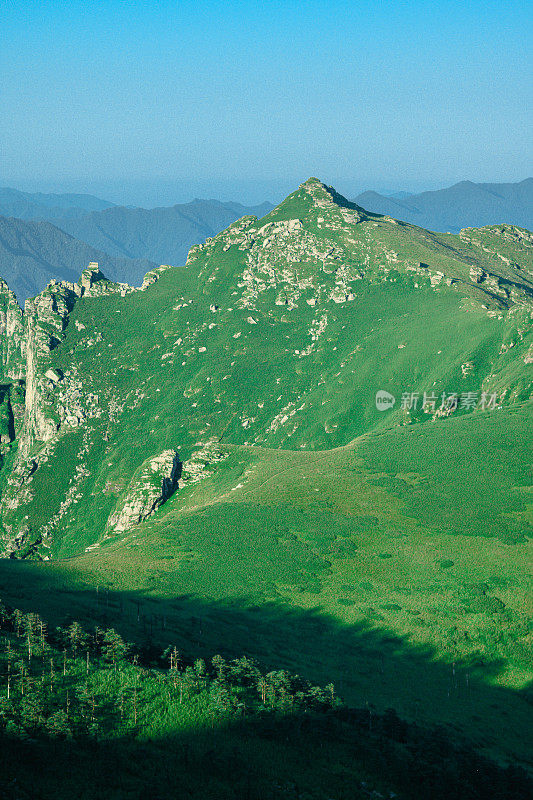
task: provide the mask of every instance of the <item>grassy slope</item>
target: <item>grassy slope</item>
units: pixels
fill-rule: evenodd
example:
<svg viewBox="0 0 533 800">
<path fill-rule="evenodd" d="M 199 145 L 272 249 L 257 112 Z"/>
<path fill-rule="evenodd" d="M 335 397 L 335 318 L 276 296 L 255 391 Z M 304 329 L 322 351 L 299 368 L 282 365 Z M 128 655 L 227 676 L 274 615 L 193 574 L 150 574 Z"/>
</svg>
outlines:
<svg viewBox="0 0 533 800">
<path fill-rule="evenodd" d="M 211 481 L 181 491 L 149 523 L 100 550 L 50 567 L 64 577 L 78 575 L 91 590 L 75 602 L 88 617 L 95 611 L 94 586 L 103 585 L 132 604 L 139 598 L 147 614 L 167 615 L 167 625 L 187 639 L 191 617 L 199 619 L 198 644 L 231 653 L 243 649 L 270 663 L 274 660 L 323 680 L 334 679 L 349 702 L 369 701 L 381 708 L 393 705 L 412 718 L 453 723 L 480 743 L 503 753 L 527 756 L 524 740 L 529 708 L 519 693 L 532 680 L 529 661 L 531 598 L 528 571 L 532 549 L 524 536 L 529 492 L 522 465 L 527 456 L 522 413 L 501 411 L 477 420 L 471 417 L 397 429 L 361 439 L 348 448 L 314 454 L 235 448 Z M 59 617 L 65 608 L 65 596 L 58 595 L 45 601 Z M 121 620 L 131 634 L 136 631 L 135 611 Z M 512 729 L 501 730 L 501 715 L 514 719 Z"/>
<path fill-rule="evenodd" d="M 343 262 L 372 276 L 353 282 L 358 294 L 352 302 L 305 304 L 316 293 L 320 259 L 297 263 L 299 279 L 312 278 L 295 308 L 273 303 L 281 288 L 290 294 L 295 285 L 283 282 L 259 295 L 253 309 L 238 306 L 246 252 L 219 237 L 193 257 L 185 270 L 170 270 L 143 294 L 83 300 L 77 305 L 64 342 L 54 353 L 59 368 L 76 368 L 86 390 L 96 392 L 109 413 L 61 439 L 52 455 L 33 477 L 36 499 L 22 510 L 36 527 L 55 513 L 81 457 L 90 474 L 76 485 L 83 501 L 72 504 L 56 530 L 54 557 L 69 559 L 46 565 L 1 564 L 2 593 L 20 594 L 16 604 L 29 603 L 26 573 L 43 609 L 60 618 L 67 609 L 80 617 L 101 613 L 116 614 L 129 636 L 152 621 L 152 635 L 165 638 L 167 628 L 187 642 L 192 634 L 206 651 L 249 652 L 266 662 L 296 668 L 317 680 L 334 680 L 349 702 L 393 705 L 410 718 L 451 723 L 477 743 L 506 757 L 526 759 L 527 704 L 522 693 L 532 679 L 528 657 L 528 527 L 531 523 L 530 475 L 524 472 L 531 426 L 530 381 L 523 363 L 530 341 L 525 310 L 504 311 L 483 288 L 467 284 L 471 264 L 490 266 L 498 259 L 455 237 L 441 236 L 371 218 L 345 232 L 320 226 L 317 213 L 301 190 L 259 224 L 300 217 L 319 242 L 322 237 L 345 247 Z M 140 462 L 168 447 L 178 447 L 184 460 L 211 437 L 220 438 L 229 455 L 206 480 L 181 490 L 149 521 L 128 534 L 103 540 L 104 523 Z M 425 415 L 375 411 L 374 394 L 380 387 L 393 391 L 507 391 L 502 410 L 458 413 L 432 422 Z M 453 277 L 456 286 L 437 285 L 405 267 L 422 262 Z M 327 327 L 314 343 L 310 332 L 326 314 Z M 279 268 L 296 269 L 279 248 Z M 94 586 L 107 586 L 106 608 Z M 319 274 L 329 291 L 337 278 Z M 511 729 L 501 729 L 504 716 L 513 720 Z M 274 430 L 272 421 L 290 417 Z M 99 331 L 103 340 L 87 346 Z M 465 377 L 461 365 L 473 362 Z"/>
<path fill-rule="evenodd" d="M 443 731 L 407 723 L 390 710 L 381 716 L 371 708 L 349 709 L 340 705 L 332 687 L 314 687 L 297 676 L 277 671 L 265 674 L 256 663 L 245 658 L 225 662 L 219 655 L 206 663 L 199 658 L 188 664 L 174 648 L 130 651 L 123 658 L 124 645 L 113 631 L 82 632 L 79 625 L 46 633 L 34 613 L 21 620 L 20 612 L 11 613 L 0 604 L 0 794 L 4 800 L 76 798 L 87 800 L 134 798 L 246 798 L 250 800 L 307 800 L 383 798 L 411 800 L 485 800 L 489 793 L 500 800 L 527 800 L 532 786 L 523 770 L 501 768 Z"/>
</svg>

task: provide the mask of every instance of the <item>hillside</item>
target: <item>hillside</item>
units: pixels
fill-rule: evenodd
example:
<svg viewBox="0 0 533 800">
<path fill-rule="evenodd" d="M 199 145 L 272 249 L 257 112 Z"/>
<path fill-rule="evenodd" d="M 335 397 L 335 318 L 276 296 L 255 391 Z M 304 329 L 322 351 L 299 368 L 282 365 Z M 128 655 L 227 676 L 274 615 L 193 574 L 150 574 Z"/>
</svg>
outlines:
<svg viewBox="0 0 533 800">
<path fill-rule="evenodd" d="M 374 212 L 391 216 L 431 230 L 458 233 L 463 226 L 476 227 L 501 223 L 506 223 L 533 229 L 533 177 L 517 183 L 479 184 L 468 181 L 463 181 L 445 189 L 401 196 L 387 197 L 373 191 L 366 191 L 355 198 L 356 202 Z"/>
<path fill-rule="evenodd" d="M 97 211 L 112 207 L 112 203 L 90 195 L 82 194 L 60 194 L 32 193 L 24 192 L 11 188 L 0 188 L 0 216 L 14 217 L 26 220 L 45 220 L 54 222 L 58 218 L 64 219 L 87 214 L 88 212 Z"/>
<path fill-rule="evenodd" d="M 185 797 L 201 800 L 245 797 L 249 800 L 300 798 L 363 800 L 368 797 L 407 800 L 451 800 L 486 800 L 489 792 L 501 800 L 529 800 L 533 784 L 522 769 L 504 769 L 442 731 L 408 723 L 389 708 L 384 715 L 367 708 L 349 709 L 341 704 L 332 685 L 321 688 L 286 670 L 262 672 L 260 664 L 246 657 L 227 660 L 217 654 L 208 660 L 190 657 L 170 644 L 162 653 L 152 646 L 129 645 L 113 628 L 97 626 L 87 631 L 75 620 L 52 631 L 38 614 L 9 608 L 0 600 L 0 629 L 4 646 L 0 654 L 0 790 L 3 800 L 55 800 L 145 797 Z"/>
<path fill-rule="evenodd" d="M 93 266 L 74 284 L 52 284 L 20 312 L 6 285 L 1 290 L 2 396 L 1 546 L 0 589 L 7 601 L 60 622 L 66 613 L 94 621 L 105 598 L 125 636 L 138 636 L 140 614 L 148 620 L 151 639 L 196 645 L 200 654 L 251 655 L 271 668 L 292 669 L 321 684 L 333 681 L 348 703 L 383 711 L 392 705 L 406 720 L 439 725 L 504 763 L 532 765 L 527 742 L 531 698 L 530 629 L 531 483 L 529 474 L 532 397 L 533 235 L 525 229 L 503 224 L 441 235 L 366 211 L 312 178 L 261 219 L 249 215 L 190 251 L 185 268 L 155 270 L 137 290 L 111 283 Z M 385 391 L 396 399 L 382 411 L 375 399 Z"/>
<path fill-rule="evenodd" d="M 22 304 L 26 298 L 37 294 L 53 279 L 75 282 L 79 276 L 80 266 L 92 262 L 99 262 L 111 277 L 120 281 L 126 280 L 134 284 L 141 282 L 144 274 L 155 266 L 154 262 L 144 259 L 130 259 L 110 256 L 63 232 L 49 222 L 25 221 L 13 218 L 0 217 L 0 274 L 16 294 Z"/>
<path fill-rule="evenodd" d="M 117 207 L 91 213 L 80 217 L 60 219 L 55 224 L 72 235 L 116 257 L 143 258 L 159 263 L 184 264 L 191 246 L 202 242 L 218 233 L 236 220 L 248 214 L 262 216 L 273 208 L 268 202 L 256 207 L 246 207 L 237 203 L 212 200 L 195 200 L 189 203 L 175 205 L 171 207 L 150 209 Z"/>
</svg>

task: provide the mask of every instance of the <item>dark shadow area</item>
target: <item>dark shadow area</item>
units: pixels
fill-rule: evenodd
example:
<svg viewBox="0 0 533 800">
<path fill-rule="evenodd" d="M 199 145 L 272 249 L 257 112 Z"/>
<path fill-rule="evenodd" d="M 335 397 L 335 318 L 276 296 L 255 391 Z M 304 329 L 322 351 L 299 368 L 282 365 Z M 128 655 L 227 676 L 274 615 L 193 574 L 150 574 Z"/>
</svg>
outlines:
<svg viewBox="0 0 533 800">
<path fill-rule="evenodd" d="M 355 211 L 364 218 L 378 220 L 387 218 L 389 215 L 382 214 L 377 212 L 370 211 L 364 208 L 353 201 L 348 200 L 347 198 L 340 194 L 331 186 L 326 186 L 326 189 L 335 204 L 340 207 Z M 396 221 L 401 227 L 409 224 L 398 220 Z"/>
<path fill-rule="evenodd" d="M 486 661 L 481 654 L 467 663 L 458 660 L 449 663 L 439 659 L 434 648 L 413 645 L 377 623 L 344 625 L 328 614 L 273 602 L 253 605 L 244 599 L 218 601 L 183 595 L 167 599 L 143 593 L 111 591 L 105 586 L 67 585 L 46 565 L 26 562 L 0 561 L 0 597 L 11 606 L 41 614 L 49 623 L 49 629 L 78 619 L 86 628 L 114 627 L 126 640 L 137 643 L 147 664 L 155 661 L 165 647 L 175 645 L 188 663 L 199 657 L 209 660 L 217 653 L 230 659 L 244 655 L 255 658 L 265 670 L 287 669 L 322 685 L 331 682 L 348 706 L 369 709 L 378 716 L 391 707 L 411 725 L 426 729 L 440 723 L 446 739 L 461 747 L 472 748 L 505 766 L 531 767 L 531 686 L 519 692 L 489 682 L 503 669 L 500 660 Z"/>
<path fill-rule="evenodd" d="M 372 716 L 360 710 L 324 714 L 271 715 L 228 722 L 202 730 L 169 735 L 163 739 L 136 738 L 134 734 L 119 739 L 70 741 L 44 739 L 27 741 L 0 736 L 0 795 L 3 800 L 58 800 L 76 798 L 83 800 L 176 800 L 187 797 L 202 800 L 319 800 L 359 800 L 364 798 L 410 800 L 530 800 L 532 785 L 523 771 L 512 768 L 503 769 L 466 748 L 457 747 L 443 730 L 428 730 L 404 722 L 392 712 Z"/>
</svg>

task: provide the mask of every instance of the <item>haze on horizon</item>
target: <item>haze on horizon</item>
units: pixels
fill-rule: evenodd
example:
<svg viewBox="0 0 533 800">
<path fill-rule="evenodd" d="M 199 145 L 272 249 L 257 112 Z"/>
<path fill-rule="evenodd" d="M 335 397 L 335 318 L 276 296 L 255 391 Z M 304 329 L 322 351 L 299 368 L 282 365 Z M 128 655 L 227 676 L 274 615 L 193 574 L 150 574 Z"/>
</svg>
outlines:
<svg viewBox="0 0 533 800">
<path fill-rule="evenodd" d="M 90 192 L 114 202 L 150 206 L 185 202 L 196 196 L 253 203 L 278 200 L 313 174 L 351 197 L 364 189 L 421 191 L 468 179 L 478 182 L 520 181 L 532 174 L 531 141 L 533 93 L 531 48 L 533 13 L 521 2 L 392 2 L 385 4 L 311 0 L 303 6 L 295 2 L 141 2 L 47 3 L 17 0 L 2 8 L 3 45 L 0 52 L 2 120 L 0 128 L 1 184 L 29 191 Z"/>
</svg>

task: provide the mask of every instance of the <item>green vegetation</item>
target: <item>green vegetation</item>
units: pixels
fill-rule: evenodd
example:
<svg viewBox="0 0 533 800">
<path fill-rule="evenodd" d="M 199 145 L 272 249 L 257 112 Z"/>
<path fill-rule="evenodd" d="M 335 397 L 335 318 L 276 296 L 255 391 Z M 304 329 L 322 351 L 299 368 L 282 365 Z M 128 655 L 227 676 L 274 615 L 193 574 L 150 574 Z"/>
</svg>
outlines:
<svg viewBox="0 0 533 800">
<path fill-rule="evenodd" d="M 61 229 L 114 257 L 132 259 L 148 259 L 153 262 L 178 266 L 184 264 L 191 246 L 203 242 L 246 214 L 262 216 L 273 207 L 266 202 L 258 206 L 246 207 L 238 203 L 196 199 L 191 202 L 153 209 L 118 207 L 60 219 L 54 222 Z M 105 273 L 116 280 L 123 280 L 136 285 L 142 282 L 143 274 L 140 269 L 125 268 L 119 271 Z"/>
<path fill-rule="evenodd" d="M 228 660 L 241 653 L 263 665 L 263 671 L 286 670 L 320 686 L 333 682 L 346 703 L 382 716 L 391 707 L 410 728 L 444 726 L 447 739 L 465 742 L 499 764 L 532 767 L 529 741 L 531 698 L 531 476 L 529 471 L 532 412 L 531 233 L 504 225 L 443 236 L 370 214 L 311 180 L 263 219 L 245 218 L 191 253 L 186 268 L 164 270 L 142 291 L 124 293 L 94 273 L 85 273 L 86 294 L 51 286 L 35 303 L 35 345 L 26 379 L 26 424 L 6 447 L 2 475 L 2 537 L 9 560 L 0 561 L 0 593 L 11 605 L 46 616 L 52 626 L 64 625 L 65 609 L 86 627 L 115 628 L 128 642 L 150 641 L 161 653 L 171 640 L 189 665 L 218 653 Z M 475 408 L 440 409 L 441 394 L 476 395 Z M 397 397 L 393 410 L 378 411 L 374 396 L 383 388 Z M 180 464 L 173 479 L 151 465 L 170 463 L 177 450 Z M 417 407 L 402 407 L 402 394 L 418 395 Z M 424 392 L 436 396 L 436 407 L 421 408 Z M 497 398 L 483 410 L 481 396 Z"/>
<path fill-rule="evenodd" d="M 427 798 L 485 798 L 490 795 L 499 800 L 526 800 L 532 786 L 523 770 L 500 768 L 463 745 L 452 743 L 444 730 L 427 730 L 406 723 L 391 709 L 381 716 L 373 707 L 353 711 L 341 705 L 331 684 L 322 689 L 282 669 L 263 673 L 256 662 L 245 657 L 228 661 L 217 654 L 207 664 L 201 657 L 188 664 L 177 647 L 169 647 L 159 656 L 152 645 L 134 651 L 115 630 L 96 628 L 90 635 L 75 621 L 51 631 L 37 614 L 12 610 L 0 603 L 0 767 L 0 789 L 4 798 L 101 798 L 151 797 L 250 798 Z"/>
</svg>

